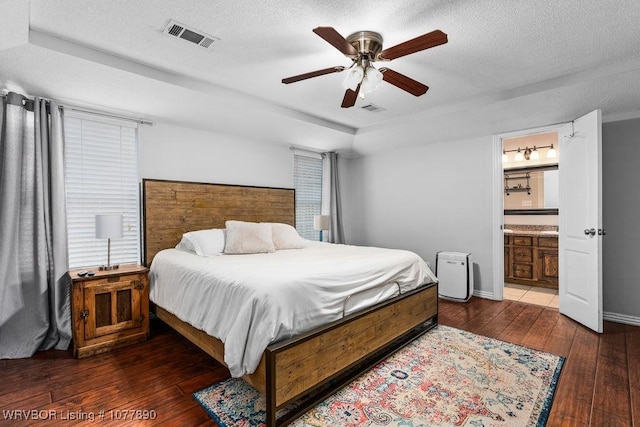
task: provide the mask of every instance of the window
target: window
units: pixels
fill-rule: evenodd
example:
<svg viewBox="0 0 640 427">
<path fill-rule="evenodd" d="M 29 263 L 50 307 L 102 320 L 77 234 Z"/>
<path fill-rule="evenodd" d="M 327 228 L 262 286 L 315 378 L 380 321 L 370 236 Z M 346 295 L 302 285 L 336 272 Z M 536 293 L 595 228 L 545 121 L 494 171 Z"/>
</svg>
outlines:
<svg viewBox="0 0 640 427">
<path fill-rule="evenodd" d="M 132 122 L 86 116 L 75 113 L 67 113 L 64 120 L 65 132 L 65 177 L 67 197 L 67 216 L 69 263 L 70 268 L 87 267 L 103 265 L 107 263 L 107 240 L 95 238 L 95 214 L 123 214 L 122 239 L 111 239 L 111 264 L 140 263 L 139 182 L 137 148 L 137 125 Z"/>
<path fill-rule="evenodd" d="M 310 153 L 308 154 L 294 153 L 294 184 L 296 200 L 295 204 L 296 214 L 296 228 L 298 232 L 303 238 L 311 240 L 319 240 L 319 231 L 314 230 L 314 215 L 321 215 L 322 203 L 322 183 L 323 161 L 319 154 Z"/>
</svg>

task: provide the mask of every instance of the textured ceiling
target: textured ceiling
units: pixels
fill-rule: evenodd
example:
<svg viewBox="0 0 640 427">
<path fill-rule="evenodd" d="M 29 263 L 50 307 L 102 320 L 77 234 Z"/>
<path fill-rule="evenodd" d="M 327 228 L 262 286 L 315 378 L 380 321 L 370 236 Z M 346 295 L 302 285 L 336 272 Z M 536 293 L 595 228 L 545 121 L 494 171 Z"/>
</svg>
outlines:
<svg viewBox="0 0 640 427">
<path fill-rule="evenodd" d="M 282 2 L 273 0 L 225 2 L 146 0 L 131 1 L 43 0 L 0 0 L 0 88 L 51 97 L 71 104 L 127 113 L 141 117 L 277 143 L 365 153 L 405 145 L 491 134 L 564 121 L 600 107 L 606 117 L 639 112 L 640 101 L 640 47 L 639 38 L 640 4 L 637 0 L 597 1 L 571 0 L 533 0 L 521 3 L 508 0 L 460 1 L 373 0 Z M 361 29 L 381 32 L 386 48 L 438 28 L 448 34 L 450 43 L 391 61 L 384 65 L 430 86 L 429 92 L 417 98 L 385 82 L 352 109 L 341 109 L 343 74 L 331 74 L 284 86 L 280 79 L 313 70 L 351 63 L 342 54 L 311 31 L 318 26 L 332 26 L 344 36 Z M 170 18 L 219 38 L 211 51 L 161 34 Z M 359 107 L 372 102 L 385 110 L 373 113 Z M 402 128 L 403 138 L 392 138 Z"/>
</svg>

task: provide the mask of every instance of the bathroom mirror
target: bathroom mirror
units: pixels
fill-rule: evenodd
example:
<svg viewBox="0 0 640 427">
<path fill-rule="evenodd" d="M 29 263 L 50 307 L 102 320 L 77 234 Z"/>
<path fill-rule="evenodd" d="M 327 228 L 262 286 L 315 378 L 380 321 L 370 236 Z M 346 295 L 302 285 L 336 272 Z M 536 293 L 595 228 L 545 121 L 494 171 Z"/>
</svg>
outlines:
<svg viewBox="0 0 640 427">
<path fill-rule="evenodd" d="M 558 209 L 559 193 L 558 164 L 523 168 L 504 169 L 504 192 L 503 199 L 505 215 L 558 215 Z"/>
</svg>

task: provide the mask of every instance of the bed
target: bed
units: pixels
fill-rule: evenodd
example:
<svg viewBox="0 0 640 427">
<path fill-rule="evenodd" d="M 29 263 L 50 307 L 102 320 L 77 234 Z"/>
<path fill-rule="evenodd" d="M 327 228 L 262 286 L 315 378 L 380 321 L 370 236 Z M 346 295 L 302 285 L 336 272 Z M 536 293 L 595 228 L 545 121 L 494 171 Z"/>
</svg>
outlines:
<svg viewBox="0 0 640 427">
<path fill-rule="evenodd" d="M 403 345 L 437 324 L 437 285 L 434 277 L 426 273 L 413 281 L 401 275 L 389 280 L 382 273 L 373 273 L 380 281 L 380 286 L 365 285 L 371 278 L 362 279 L 365 293 L 373 304 L 363 309 L 360 300 L 345 294 L 336 295 L 343 303 L 332 302 L 330 313 L 323 322 L 317 322 L 318 317 L 300 330 L 290 329 L 279 335 L 269 336 L 269 331 L 257 335 L 268 335 L 269 342 L 263 352 L 260 348 L 245 364 L 231 361 L 230 372 L 243 378 L 266 397 L 267 426 L 285 424 Z M 285 294 L 295 288 L 285 285 L 285 278 L 276 281 L 273 275 L 262 272 L 273 263 L 294 264 L 300 266 L 292 277 L 293 283 L 300 280 L 295 274 L 314 269 L 306 264 L 311 259 L 322 259 L 329 247 L 336 246 L 345 254 L 352 249 L 346 246 L 310 242 L 309 247 L 301 250 L 281 251 L 250 259 L 254 255 L 228 256 L 206 259 L 174 248 L 186 232 L 211 228 L 224 228 L 226 220 L 294 224 L 295 195 L 293 190 L 154 180 L 144 179 L 143 184 L 144 233 L 144 260 L 148 267 L 157 256 L 151 276 L 152 283 L 167 282 L 151 290 L 157 316 L 220 362 L 229 367 L 225 360 L 225 343 L 205 331 L 211 328 L 191 315 L 189 309 L 195 302 L 185 298 L 194 292 L 188 288 L 201 289 L 188 265 L 195 262 L 196 268 L 205 271 L 211 264 L 217 272 L 238 267 L 225 265 L 234 257 L 253 264 L 265 260 L 264 270 L 254 270 L 251 274 L 265 277 L 265 283 L 276 288 L 281 280 Z M 391 255 L 379 253 L 380 248 L 365 248 L 365 256 L 370 258 L 373 266 L 381 263 Z M 185 294 L 179 297 L 163 296 L 159 289 L 171 287 L 173 282 Z M 206 304 L 215 304 L 220 289 L 205 292 L 209 299 L 202 297 Z M 296 401 L 296 409 L 277 417 L 278 411 Z M 160 268 L 172 262 L 183 267 L 183 273 L 171 275 L 168 271 L 181 271 L 175 266 Z M 172 298 L 185 302 L 182 312 L 171 303 Z M 309 282 L 322 281 L 320 276 L 311 275 Z M 277 319 L 266 324 L 287 324 Z M 249 340 L 243 344 L 251 348 L 253 341 Z M 226 350 L 230 350 L 234 345 L 229 341 Z M 405 251 L 397 251 L 403 257 Z"/>
</svg>

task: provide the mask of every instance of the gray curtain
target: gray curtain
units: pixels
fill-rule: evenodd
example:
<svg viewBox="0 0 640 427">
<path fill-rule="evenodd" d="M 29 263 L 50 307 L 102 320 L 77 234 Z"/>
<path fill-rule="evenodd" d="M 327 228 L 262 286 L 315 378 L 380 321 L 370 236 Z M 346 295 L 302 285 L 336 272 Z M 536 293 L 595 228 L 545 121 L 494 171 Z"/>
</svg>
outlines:
<svg viewBox="0 0 640 427">
<path fill-rule="evenodd" d="M 335 243 L 344 244 L 345 242 L 342 219 L 341 200 L 339 184 L 338 165 L 338 154 L 335 152 L 329 152 L 324 154 L 329 164 L 330 200 L 329 204 L 330 226 L 328 237 L 328 241 L 331 243 Z"/>
<path fill-rule="evenodd" d="M 36 98 L 32 100 L 15 93 L 10 93 L 3 98 L 0 124 L 0 358 L 30 357 L 38 350 L 67 349 L 71 340 L 70 289 L 66 235 L 66 211 L 64 177 L 64 138 L 62 113 L 55 103 Z"/>
</svg>

